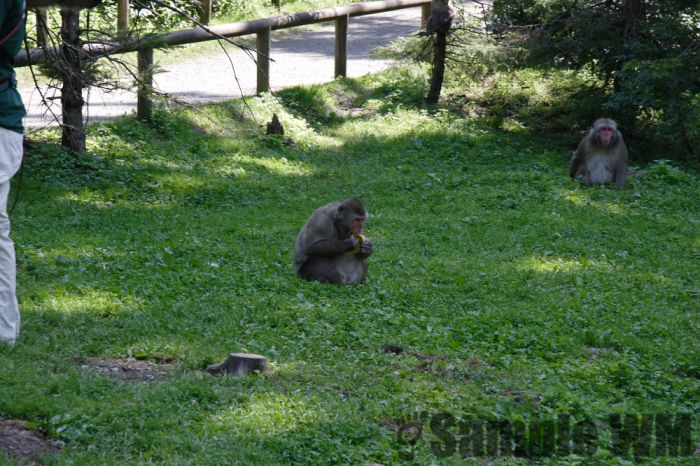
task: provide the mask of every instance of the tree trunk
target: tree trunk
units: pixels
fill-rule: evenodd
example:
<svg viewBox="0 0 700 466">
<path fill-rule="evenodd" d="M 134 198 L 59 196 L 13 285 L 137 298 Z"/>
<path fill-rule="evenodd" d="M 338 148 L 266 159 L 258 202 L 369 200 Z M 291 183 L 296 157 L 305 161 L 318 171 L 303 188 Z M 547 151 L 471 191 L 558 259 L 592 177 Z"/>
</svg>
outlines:
<svg viewBox="0 0 700 466">
<path fill-rule="evenodd" d="M 60 13 L 62 18 L 61 37 L 62 41 L 61 50 L 59 58 L 63 84 L 61 93 L 62 113 L 62 147 L 77 152 L 84 152 L 86 147 L 86 135 L 82 115 L 82 109 L 84 102 L 82 95 L 84 80 L 82 75 L 83 65 L 79 24 L 79 10 L 62 9 Z"/>
<path fill-rule="evenodd" d="M 680 135 L 682 144 L 687 151 L 689 155 L 695 159 L 696 161 L 700 161 L 700 157 L 696 150 L 694 145 L 691 140 L 687 127 L 686 120 L 682 113 L 679 112 L 677 117 Z"/>
<path fill-rule="evenodd" d="M 137 96 L 137 116 L 140 121 L 150 121 L 152 117 L 152 99 L 151 101 L 153 86 L 153 48 L 145 48 L 137 52 L 137 62 L 139 79 Z"/>
<path fill-rule="evenodd" d="M 198 6 L 199 12 L 200 22 L 205 25 L 207 25 L 210 23 L 212 11 L 212 0 L 199 0 Z"/>
<path fill-rule="evenodd" d="M 627 0 L 624 7 L 624 40 L 626 44 L 636 41 L 638 36 L 640 23 L 642 16 L 642 0 Z"/>
<path fill-rule="evenodd" d="M 428 93 L 427 100 L 427 104 L 438 104 L 444 77 L 447 41 L 447 37 L 453 21 L 456 15 L 456 11 L 450 0 L 432 0 L 430 8 L 430 16 L 427 21 L 426 28 L 427 35 L 434 35 L 431 85 Z"/>
<path fill-rule="evenodd" d="M 129 14 L 130 0 L 118 0 L 117 12 L 117 30 L 120 32 L 128 32 L 129 24 Z"/>
<path fill-rule="evenodd" d="M 447 31 L 439 31 L 435 33 L 433 48 L 432 75 L 430 88 L 427 97 L 427 104 L 437 104 L 439 100 L 441 89 L 443 83 L 445 66 L 447 38 Z"/>
</svg>

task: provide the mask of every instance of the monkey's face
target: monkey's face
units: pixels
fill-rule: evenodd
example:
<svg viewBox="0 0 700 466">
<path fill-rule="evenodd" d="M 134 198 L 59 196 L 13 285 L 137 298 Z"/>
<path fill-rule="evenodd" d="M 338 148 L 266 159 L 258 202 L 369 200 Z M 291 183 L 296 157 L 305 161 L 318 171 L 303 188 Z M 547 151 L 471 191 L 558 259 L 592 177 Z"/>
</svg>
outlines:
<svg viewBox="0 0 700 466">
<path fill-rule="evenodd" d="M 344 201 L 338 208 L 335 219 L 337 229 L 341 238 L 346 238 L 354 234 L 361 235 L 364 228 L 364 223 L 368 215 L 366 210 L 360 201 L 356 199 L 349 199 Z"/>
<path fill-rule="evenodd" d="M 612 142 L 614 134 L 614 129 L 610 126 L 604 126 L 599 128 L 598 133 L 602 145 L 607 146 Z"/>
<path fill-rule="evenodd" d="M 361 235 L 363 231 L 366 218 L 366 215 L 357 215 L 353 217 L 352 222 L 350 228 L 351 234 Z"/>
<path fill-rule="evenodd" d="M 592 138 L 592 142 L 596 145 L 605 147 L 616 144 L 617 142 L 618 135 L 616 122 L 607 118 L 600 118 L 595 121 L 590 134 Z"/>
</svg>

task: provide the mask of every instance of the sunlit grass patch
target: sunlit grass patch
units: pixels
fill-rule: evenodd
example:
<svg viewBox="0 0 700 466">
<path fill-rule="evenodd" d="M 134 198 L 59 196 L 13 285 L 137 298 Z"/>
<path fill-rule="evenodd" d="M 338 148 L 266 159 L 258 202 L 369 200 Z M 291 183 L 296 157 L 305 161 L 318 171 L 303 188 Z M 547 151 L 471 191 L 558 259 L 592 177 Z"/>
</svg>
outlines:
<svg viewBox="0 0 700 466">
<path fill-rule="evenodd" d="M 93 289 L 89 287 L 79 285 L 79 290 L 68 290 L 61 288 L 55 288 L 51 296 L 46 298 L 42 305 L 53 312 L 57 312 L 68 316 L 72 314 L 87 314 L 106 317 L 108 316 L 125 315 L 133 311 L 137 305 L 131 297 L 125 296 L 121 296 L 113 292 Z M 64 284 L 68 283 L 69 278 L 62 278 Z"/>
<path fill-rule="evenodd" d="M 260 436 L 273 437 L 312 426 L 316 423 L 326 422 L 328 418 L 318 403 L 300 396 L 292 394 L 276 394 L 271 396 L 265 395 L 248 399 L 246 403 L 230 407 L 225 412 L 214 415 L 211 420 L 213 429 L 241 429 Z"/>
<path fill-rule="evenodd" d="M 580 271 L 601 271 L 611 273 L 616 270 L 609 262 L 603 261 L 581 259 L 583 260 L 567 260 L 562 258 L 550 257 L 532 257 L 521 261 L 517 268 L 521 270 L 529 270 L 546 273 L 551 272 L 559 272 L 570 273 Z"/>
<path fill-rule="evenodd" d="M 595 206 L 603 212 L 615 215 L 623 214 L 630 207 L 625 207 L 621 205 L 619 200 L 612 198 L 607 192 L 613 188 L 607 187 L 593 187 L 591 188 L 579 188 L 578 190 L 562 191 L 560 194 L 562 197 L 576 206 L 581 206 L 586 207 Z M 607 196 L 607 199 L 595 198 L 596 190 L 600 191 L 600 194 Z"/>
<path fill-rule="evenodd" d="M 279 176 L 306 176 L 314 173 L 313 169 L 306 164 L 296 161 L 289 161 L 286 157 L 276 158 L 262 158 L 246 157 L 241 159 L 243 160 L 258 165 L 268 170 L 272 173 Z"/>
</svg>

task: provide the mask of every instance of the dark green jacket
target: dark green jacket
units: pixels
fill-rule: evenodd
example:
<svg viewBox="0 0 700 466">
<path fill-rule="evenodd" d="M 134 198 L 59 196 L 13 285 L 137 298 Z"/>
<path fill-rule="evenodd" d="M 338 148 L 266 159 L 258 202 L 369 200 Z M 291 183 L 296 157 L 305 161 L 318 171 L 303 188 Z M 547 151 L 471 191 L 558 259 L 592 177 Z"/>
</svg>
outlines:
<svg viewBox="0 0 700 466">
<path fill-rule="evenodd" d="M 24 0 L 0 0 L 0 126 L 19 133 L 23 133 L 22 119 L 26 113 L 19 93 L 16 88 L 14 76 L 14 58 L 21 49 L 25 33 Z"/>
</svg>

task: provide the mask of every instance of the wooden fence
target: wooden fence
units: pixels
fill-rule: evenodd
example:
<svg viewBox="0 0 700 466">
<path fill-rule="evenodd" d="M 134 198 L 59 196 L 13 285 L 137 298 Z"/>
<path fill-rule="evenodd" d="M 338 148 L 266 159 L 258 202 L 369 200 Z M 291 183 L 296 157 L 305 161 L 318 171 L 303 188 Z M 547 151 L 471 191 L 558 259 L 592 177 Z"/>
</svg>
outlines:
<svg viewBox="0 0 700 466">
<path fill-rule="evenodd" d="M 422 24 L 424 25 L 430 13 L 430 0 L 383 0 L 322 9 L 300 13 L 226 24 L 175 31 L 145 38 L 139 38 L 127 43 L 87 44 L 83 46 L 83 51 L 92 56 L 104 56 L 137 51 L 138 55 L 139 85 L 137 108 L 137 113 L 140 118 L 146 119 L 150 116 L 152 79 L 153 53 L 154 49 L 213 40 L 222 37 L 235 37 L 256 34 L 257 93 L 269 91 L 270 51 L 271 35 L 272 31 L 317 23 L 335 21 L 335 77 L 345 76 L 347 68 L 347 39 L 349 18 L 420 6 L 422 7 Z M 58 53 L 58 46 L 51 49 L 38 48 L 20 52 L 15 59 L 15 66 L 20 67 L 36 63 L 44 59 L 47 53 Z"/>
</svg>

